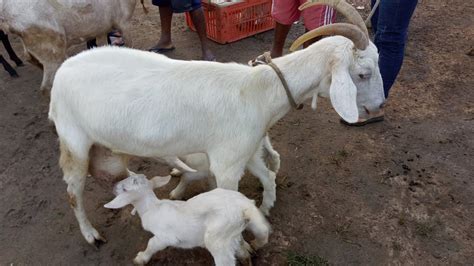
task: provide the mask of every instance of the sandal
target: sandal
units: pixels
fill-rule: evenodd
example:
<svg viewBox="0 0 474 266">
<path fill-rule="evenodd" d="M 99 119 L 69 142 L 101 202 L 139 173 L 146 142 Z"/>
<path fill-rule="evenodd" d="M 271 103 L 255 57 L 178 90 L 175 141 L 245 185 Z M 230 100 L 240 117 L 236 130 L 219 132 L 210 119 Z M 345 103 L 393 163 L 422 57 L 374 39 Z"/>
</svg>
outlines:
<svg viewBox="0 0 474 266">
<path fill-rule="evenodd" d="M 173 46 L 172 46 L 168 48 L 155 47 L 157 46 L 150 48 L 148 51 L 161 54 L 164 53 L 171 51 L 172 51 L 176 48 Z"/>
<path fill-rule="evenodd" d="M 340 123 L 345 125 L 348 126 L 360 127 L 368 124 L 375 123 L 379 122 L 384 121 L 384 115 L 380 115 L 382 116 L 377 116 L 366 119 L 362 119 L 359 121 L 354 123 L 350 123 L 342 119 L 340 119 Z"/>
</svg>

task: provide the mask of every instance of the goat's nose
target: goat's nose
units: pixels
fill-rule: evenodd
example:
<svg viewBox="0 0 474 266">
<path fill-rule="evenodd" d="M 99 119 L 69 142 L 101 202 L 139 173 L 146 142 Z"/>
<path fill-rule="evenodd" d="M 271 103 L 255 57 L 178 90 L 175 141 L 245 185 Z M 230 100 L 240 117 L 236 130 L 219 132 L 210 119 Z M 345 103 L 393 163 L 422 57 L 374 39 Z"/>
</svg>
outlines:
<svg viewBox="0 0 474 266">
<path fill-rule="evenodd" d="M 379 105 L 379 109 L 383 109 L 385 104 L 385 102 L 383 102 L 383 103 Z"/>
</svg>

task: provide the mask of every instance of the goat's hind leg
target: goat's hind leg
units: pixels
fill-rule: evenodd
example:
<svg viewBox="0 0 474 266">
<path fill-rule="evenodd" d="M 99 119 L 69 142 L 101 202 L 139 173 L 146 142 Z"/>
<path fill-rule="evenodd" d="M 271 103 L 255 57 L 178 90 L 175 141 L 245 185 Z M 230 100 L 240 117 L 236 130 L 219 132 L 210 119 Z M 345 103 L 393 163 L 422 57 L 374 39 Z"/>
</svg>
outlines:
<svg viewBox="0 0 474 266">
<path fill-rule="evenodd" d="M 18 75 L 15 69 L 8 63 L 0 53 L 0 62 L 3 66 L 6 72 L 7 71 L 11 77 L 18 77 Z"/>
<path fill-rule="evenodd" d="M 20 60 L 14 51 L 9 41 L 8 36 L 7 34 L 0 30 L 0 38 L 11 60 L 14 61 L 17 66 L 22 66 L 24 65 L 21 59 Z"/>
<path fill-rule="evenodd" d="M 100 241 L 105 242 L 105 240 L 91 224 L 87 217 L 84 207 L 83 200 L 83 193 L 86 177 L 88 173 L 89 155 L 89 150 L 91 145 L 86 145 L 73 149 L 67 145 L 65 141 L 60 139 L 60 166 L 62 169 L 64 177 L 63 178 L 67 185 L 67 190 L 69 198 L 69 204 L 73 209 L 80 228 L 81 232 L 88 243 L 92 244 L 96 244 L 96 241 Z"/>
<path fill-rule="evenodd" d="M 211 224 L 207 230 L 204 237 L 205 246 L 210 253 L 213 257 L 216 266 L 222 266 L 235 265 L 235 255 L 239 249 L 239 242 L 231 236 L 222 234 L 225 230 L 226 226 L 221 225 L 217 224 Z"/>
<path fill-rule="evenodd" d="M 240 243 L 240 247 L 237 250 L 236 255 L 240 262 L 243 264 L 247 263 L 247 265 L 252 265 L 251 256 L 254 255 L 254 251 L 255 252 L 249 244 L 241 237 Z"/>
</svg>

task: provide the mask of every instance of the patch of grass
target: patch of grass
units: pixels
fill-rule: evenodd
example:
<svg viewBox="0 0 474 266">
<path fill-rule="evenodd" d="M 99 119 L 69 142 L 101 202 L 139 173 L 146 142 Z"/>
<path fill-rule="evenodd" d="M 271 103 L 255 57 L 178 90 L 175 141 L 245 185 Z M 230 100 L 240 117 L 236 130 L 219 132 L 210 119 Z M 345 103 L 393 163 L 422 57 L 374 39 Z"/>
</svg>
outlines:
<svg viewBox="0 0 474 266">
<path fill-rule="evenodd" d="M 430 223 L 416 222 L 415 225 L 415 233 L 420 236 L 423 237 L 429 237 L 433 234 L 434 230 L 434 226 L 431 224 Z"/>
<path fill-rule="evenodd" d="M 402 249 L 402 245 L 398 242 L 392 242 L 392 246 L 393 250 L 397 251 L 401 251 Z"/>
<path fill-rule="evenodd" d="M 343 160 L 344 161 L 349 155 L 349 153 L 344 149 L 337 151 L 335 155 L 330 158 L 332 159 L 330 159 L 332 163 L 337 165 L 339 166 Z"/>
<path fill-rule="evenodd" d="M 405 213 L 401 213 L 401 214 L 398 220 L 398 224 L 401 226 L 402 226 L 406 225 L 407 221 L 407 218 Z"/>
<path fill-rule="evenodd" d="M 301 255 L 293 252 L 289 252 L 287 256 L 288 265 L 291 266 L 325 266 L 329 265 L 329 264 L 328 260 L 316 255 L 312 256 Z"/>
<path fill-rule="evenodd" d="M 338 157 L 342 158 L 346 158 L 350 155 L 349 154 L 344 148 L 343 150 L 339 150 L 336 154 Z"/>
</svg>

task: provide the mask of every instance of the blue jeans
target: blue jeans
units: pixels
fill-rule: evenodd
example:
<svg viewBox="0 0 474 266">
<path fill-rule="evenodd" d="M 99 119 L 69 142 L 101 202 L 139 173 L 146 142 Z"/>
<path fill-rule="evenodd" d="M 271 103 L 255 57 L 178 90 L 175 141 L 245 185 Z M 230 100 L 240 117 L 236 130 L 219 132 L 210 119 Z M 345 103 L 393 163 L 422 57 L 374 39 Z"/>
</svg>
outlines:
<svg viewBox="0 0 474 266">
<path fill-rule="evenodd" d="M 383 81 L 385 96 L 388 97 L 389 91 L 393 84 L 401 68 L 403 61 L 406 40 L 409 23 L 418 1 L 416 0 L 381 0 L 379 6 L 371 20 L 372 25 L 375 36 L 374 43 L 377 47 L 379 51 L 379 67 Z M 371 0 L 372 6 L 375 4 L 375 0 Z"/>
</svg>

